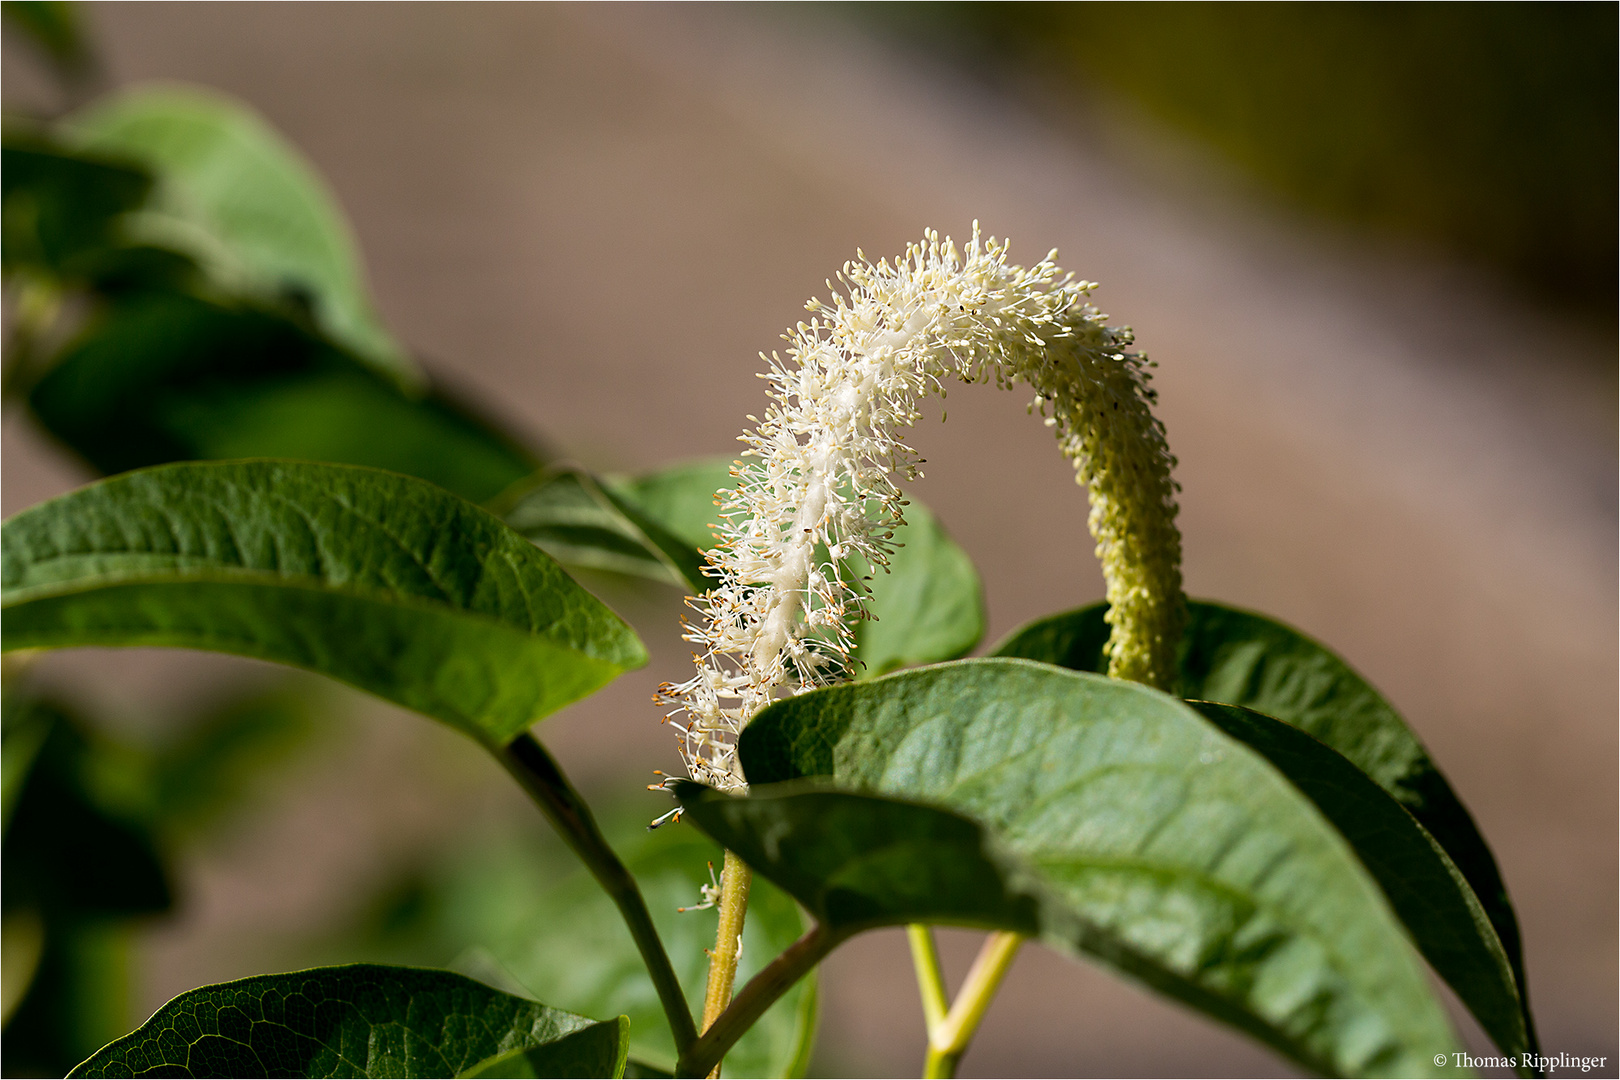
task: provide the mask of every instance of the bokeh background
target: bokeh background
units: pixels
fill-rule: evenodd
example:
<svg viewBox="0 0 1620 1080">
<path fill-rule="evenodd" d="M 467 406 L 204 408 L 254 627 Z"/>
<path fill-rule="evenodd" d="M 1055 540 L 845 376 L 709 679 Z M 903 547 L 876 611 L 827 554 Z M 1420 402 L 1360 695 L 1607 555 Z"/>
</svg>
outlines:
<svg viewBox="0 0 1620 1080">
<path fill-rule="evenodd" d="M 922 5 L 858 7 L 204 4 L 90 5 L 81 12 L 98 59 L 73 94 L 160 78 L 217 87 L 259 109 L 324 175 L 353 222 L 382 317 L 438 377 L 545 451 L 609 472 L 726 452 L 761 399 L 756 360 L 854 251 L 893 255 L 928 226 L 962 237 L 976 218 L 1027 262 L 1055 247 L 1157 361 L 1162 415 L 1179 461 L 1188 592 L 1269 612 L 1326 641 L 1384 690 L 1423 738 L 1493 844 L 1524 927 L 1531 995 L 1546 1051 L 1617 1056 L 1616 33 L 1614 5 Z M 165 840 L 176 866 L 176 909 L 118 931 L 118 944 L 85 961 L 122 973 L 127 992 L 83 1006 L 115 1035 L 194 985 L 315 962 L 397 957 L 444 963 L 455 944 L 433 935 L 436 874 L 498 836 L 542 843 L 532 812 L 470 743 L 371 700 L 221 657 L 89 650 L 50 657 L 35 675 L 127 744 L 163 742 L 246 685 L 299 702 L 242 772 L 221 779 L 230 809 Z M 928 477 L 915 488 L 975 560 L 986 584 L 991 642 L 1028 619 L 1101 597 L 1080 493 L 1021 398 L 978 390 L 952 395 L 950 425 L 919 428 Z M 1271 1055 L 1102 971 L 1026 948 L 963 1066 L 963 1075 L 1287 1075 Z M 590 579 L 650 645 L 650 665 L 544 723 L 547 742 L 582 786 L 634 817 L 663 809 L 640 785 L 677 759 L 648 696 L 685 667 L 678 594 Z M 814 1075 L 913 1075 L 922 1057 L 923 1027 L 902 935 L 860 937 L 826 964 Z M 9 401 L 2 431 L 6 515 L 92 477 Z M 7 25 L 3 72 L 5 109 L 54 113 L 69 103 L 35 48 Z M 947 959 L 959 976 L 976 946 L 969 934 L 946 934 Z"/>
</svg>

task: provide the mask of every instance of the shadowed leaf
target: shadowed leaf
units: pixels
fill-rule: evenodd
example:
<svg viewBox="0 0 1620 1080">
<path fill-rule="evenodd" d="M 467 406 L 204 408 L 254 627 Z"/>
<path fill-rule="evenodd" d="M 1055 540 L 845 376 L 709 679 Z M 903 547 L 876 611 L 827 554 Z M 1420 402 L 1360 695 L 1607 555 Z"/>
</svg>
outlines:
<svg viewBox="0 0 1620 1080">
<path fill-rule="evenodd" d="M 510 995 L 450 972 L 362 964 L 248 978 L 189 991 L 169 1002 L 141 1027 L 101 1049 L 69 1074 L 72 1078 L 160 1075 L 191 1077 L 365 1077 L 552 1076 L 615 1077 L 623 1074 L 625 1019 L 598 1022 Z M 528 1072 L 495 1069 L 491 1058 L 533 1050 Z M 547 1072 L 548 1064 L 578 1071 Z"/>
<path fill-rule="evenodd" d="M 1511 966 L 1489 919 L 1466 880 L 1434 838 L 1385 791 L 1341 755 L 1291 725 L 1242 707 L 1196 701 L 1188 703 L 1222 730 L 1264 756 L 1316 805 L 1341 833 L 1382 888 L 1420 950 L 1506 1054 L 1517 1057 L 1530 1050 L 1524 1014 Z"/>
<path fill-rule="evenodd" d="M 409 394 L 278 309 L 167 292 L 147 292 L 118 301 L 64 349 L 30 393 L 29 404 L 45 428 L 102 472 L 110 474 L 176 460 L 277 457 L 369 466 L 421 477 L 473 501 L 487 500 L 534 470 L 538 459 L 499 430 L 437 391 Z"/>
<path fill-rule="evenodd" d="M 322 180 L 294 149 L 251 109 L 218 93 L 191 87 L 159 86 L 123 91 L 70 118 L 63 130 L 72 143 L 89 151 L 131 159 L 148 167 L 159 181 L 154 200 L 133 229 L 144 240 L 187 254 L 208 270 L 210 279 L 230 291 L 274 300 L 293 293 L 306 299 L 322 332 L 404 386 L 421 382 L 414 365 L 384 329 L 373 310 L 349 226 Z"/>
<path fill-rule="evenodd" d="M 565 466 L 540 475 L 525 491 L 504 495 L 495 508 L 507 523 L 564 564 L 639 576 L 695 592 L 703 590 L 702 559 L 698 550 L 672 533 L 632 501 L 583 470 Z"/>
</svg>

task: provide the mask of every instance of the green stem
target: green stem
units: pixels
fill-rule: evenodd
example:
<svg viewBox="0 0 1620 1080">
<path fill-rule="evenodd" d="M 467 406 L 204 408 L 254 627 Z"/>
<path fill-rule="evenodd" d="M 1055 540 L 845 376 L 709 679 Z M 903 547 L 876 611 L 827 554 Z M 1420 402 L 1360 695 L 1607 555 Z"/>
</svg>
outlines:
<svg viewBox="0 0 1620 1080">
<path fill-rule="evenodd" d="M 836 933 L 818 923 L 750 980 L 720 1015 L 680 1057 L 675 1074 L 681 1077 L 700 1077 L 708 1075 L 740 1037 L 785 993 L 848 936 Z"/>
<path fill-rule="evenodd" d="M 716 945 L 711 953 L 702 1024 L 703 1031 L 711 1027 L 730 1003 L 742 947 L 742 932 L 747 909 L 752 873 L 750 869 L 734 852 L 727 850 L 724 854 Z M 717 1061 L 708 1076 L 717 1080 L 721 1065 Z"/>
<path fill-rule="evenodd" d="M 1025 937 L 1013 932 L 1001 931 L 991 934 L 985 942 L 948 1013 L 940 1023 L 930 1025 L 928 1052 L 923 1076 L 927 1078 L 954 1078 L 957 1067 Z"/>
<path fill-rule="evenodd" d="M 945 1021 L 948 1010 L 947 993 L 931 927 L 924 924 L 911 924 L 907 928 L 927 1030 L 932 1032 Z"/>
<path fill-rule="evenodd" d="M 633 876 L 609 846 L 588 807 L 541 744 L 526 732 L 496 753 L 501 762 L 530 795 L 618 907 L 642 957 L 668 1019 L 678 1056 L 687 1053 L 697 1036 L 689 1006 Z"/>
</svg>

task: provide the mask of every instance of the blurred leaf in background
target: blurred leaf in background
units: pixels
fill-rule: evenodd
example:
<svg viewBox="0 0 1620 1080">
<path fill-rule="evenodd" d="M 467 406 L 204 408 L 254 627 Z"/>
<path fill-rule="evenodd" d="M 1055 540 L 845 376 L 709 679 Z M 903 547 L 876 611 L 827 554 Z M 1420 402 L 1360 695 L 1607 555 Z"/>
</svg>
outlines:
<svg viewBox="0 0 1620 1080">
<path fill-rule="evenodd" d="M 87 38 L 79 7 L 67 0 L 3 0 L 0 4 L 0 13 L 8 29 L 13 29 L 34 46 L 50 64 L 62 81 L 71 84 L 82 84 L 95 74 L 97 66 L 96 56 Z"/>
<path fill-rule="evenodd" d="M 1441 244 L 1457 254 L 1503 267 L 1547 296 L 1613 320 L 1617 279 L 1617 7 L 1613 4 L 1468 3 L 1439 4 L 1175 3 L 1063 4 L 975 3 L 862 6 L 855 13 L 906 40 L 1015 78 L 1008 81 L 1043 98 L 1124 98 L 1160 121 L 1202 142 L 1299 205 L 1345 221 Z"/>
<path fill-rule="evenodd" d="M 524 822 L 522 826 L 483 828 L 471 844 L 462 839 L 378 881 L 372 896 L 321 940 L 313 941 L 300 962 L 318 964 L 342 960 L 449 967 L 494 986 L 589 1015 L 629 1015 L 632 1058 L 666 1072 L 674 1067 L 673 1041 L 655 992 L 631 940 L 610 901 L 551 833 Z M 647 819 L 669 807 L 668 797 L 653 798 L 638 791 L 595 800 L 610 840 L 635 875 L 678 975 L 698 1009 L 716 926 L 714 910 L 700 907 L 700 886 L 711 884 L 705 864 L 720 864 L 721 849 L 693 828 L 674 823 L 649 832 Z M 803 1076 L 815 1030 L 817 985 L 813 976 L 792 989 L 726 1056 L 727 1076 Z M 745 931 L 739 985 L 797 939 L 807 927 L 795 901 L 767 881 L 755 879 Z"/>
<path fill-rule="evenodd" d="M 175 857 L 251 799 L 274 768 L 300 748 L 313 731 L 313 706 L 299 679 L 229 695 L 180 722 L 166 736 L 136 743 L 107 736 L 108 725 L 30 686 L 21 674 L 8 678 L 4 699 L 3 973 L 5 1076 L 59 1075 L 129 1026 L 132 939 L 146 920 L 175 909 Z"/>
<path fill-rule="evenodd" d="M 187 87 L 156 86 L 123 91 L 80 111 L 64 123 L 61 134 L 72 148 L 104 157 L 127 159 L 144 165 L 158 181 L 153 197 L 129 225 L 131 232 L 186 254 L 207 269 L 209 280 L 238 295 L 271 300 L 287 297 L 307 308 L 316 329 L 357 358 L 410 388 L 420 382 L 420 374 L 374 313 L 350 227 L 321 179 L 294 149 L 250 109 L 215 93 Z"/>
<path fill-rule="evenodd" d="M 285 457 L 379 467 L 425 478 L 473 501 L 485 501 L 539 468 L 542 458 L 529 447 L 429 380 L 381 325 L 373 310 L 348 223 L 312 168 L 251 109 L 201 89 L 138 88 L 119 92 L 56 124 L 9 123 L 4 148 L 4 271 L 14 304 L 6 374 L 7 394 L 26 397 L 34 418 L 69 449 L 104 474 L 185 458 Z"/>
</svg>

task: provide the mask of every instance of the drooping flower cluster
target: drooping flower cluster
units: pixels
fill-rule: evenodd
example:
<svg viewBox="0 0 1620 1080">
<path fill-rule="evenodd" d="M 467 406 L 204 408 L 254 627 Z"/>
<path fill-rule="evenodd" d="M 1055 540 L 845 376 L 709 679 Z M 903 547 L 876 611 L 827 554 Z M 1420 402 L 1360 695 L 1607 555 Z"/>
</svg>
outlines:
<svg viewBox="0 0 1620 1080">
<path fill-rule="evenodd" d="M 1110 610 L 1109 675 L 1169 688 L 1184 615 L 1172 465 L 1161 424 L 1152 416 L 1147 360 L 1131 350 L 1131 330 L 1113 327 L 1086 299 L 1095 285 L 1066 274 L 1055 264 L 1056 251 L 1028 269 L 1008 263 L 1006 243 L 982 239 L 977 224 L 964 250 L 931 231 L 894 263 L 857 260 L 839 275 L 849 294 L 807 304 L 812 317 L 788 335 L 787 359 L 765 355 L 772 406 L 741 439 L 749 447 L 734 469 L 738 488 L 720 494 L 719 546 L 707 556 L 715 587 L 691 602 L 701 618 L 688 626 L 687 639 L 702 646 L 695 678 L 659 690 L 683 739 L 682 753 L 692 778 L 722 789 L 746 788 L 734 742 L 752 717 L 775 698 L 850 678 L 854 626 L 865 614 L 867 591 L 845 568 L 852 556 L 884 568 L 906 505 L 895 479 L 916 479 L 918 455 L 900 436 L 920 418 L 918 403 L 948 380 L 1030 384 L 1034 403 L 1090 494 L 1089 528 L 1105 573 Z"/>
</svg>

